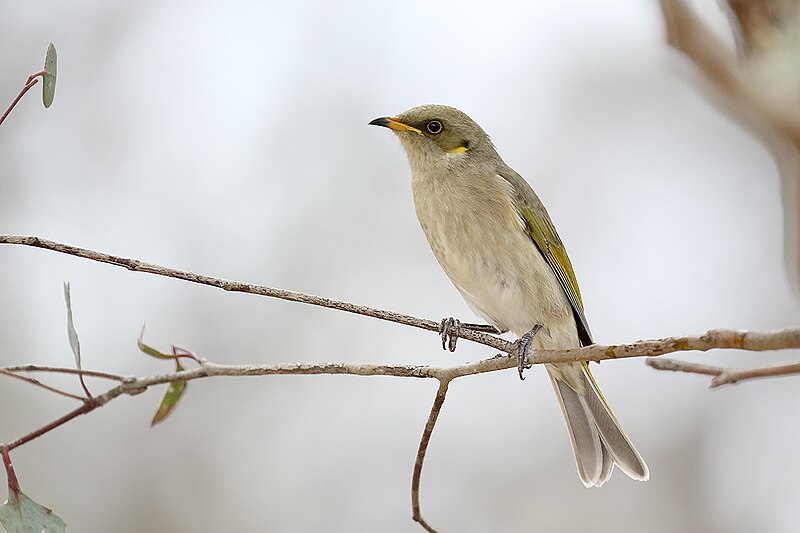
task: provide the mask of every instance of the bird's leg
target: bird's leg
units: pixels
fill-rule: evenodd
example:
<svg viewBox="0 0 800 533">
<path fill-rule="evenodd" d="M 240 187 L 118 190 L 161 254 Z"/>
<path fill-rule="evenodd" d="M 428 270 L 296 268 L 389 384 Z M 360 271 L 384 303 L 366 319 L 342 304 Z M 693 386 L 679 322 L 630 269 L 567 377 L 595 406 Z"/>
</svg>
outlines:
<svg viewBox="0 0 800 533">
<path fill-rule="evenodd" d="M 516 341 L 518 362 L 518 371 L 520 379 L 524 380 L 525 378 L 523 374 L 525 370 L 532 366 L 528 361 L 528 357 L 533 339 L 537 333 L 544 327 L 540 324 L 535 324 L 532 329 L 525 334 Z"/>
<path fill-rule="evenodd" d="M 460 321 L 452 317 L 446 317 L 441 320 L 439 332 L 441 337 L 442 347 L 443 351 L 449 349 L 449 351 L 454 352 L 456 348 L 456 344 L 459 332 L 462 326 Z"/>
<path fill-rule="evenodd" d="M 442 348 L 450 351 L 455 352 L 457 340 L 462 329 L 467 329 L 478 332 L 494 334 L 505 333 L 492 325 L 486 324 L 461 323 L 459 320 L 452 317 L 442 319 L 439 330 L 442 342 Z"/>
</svg>

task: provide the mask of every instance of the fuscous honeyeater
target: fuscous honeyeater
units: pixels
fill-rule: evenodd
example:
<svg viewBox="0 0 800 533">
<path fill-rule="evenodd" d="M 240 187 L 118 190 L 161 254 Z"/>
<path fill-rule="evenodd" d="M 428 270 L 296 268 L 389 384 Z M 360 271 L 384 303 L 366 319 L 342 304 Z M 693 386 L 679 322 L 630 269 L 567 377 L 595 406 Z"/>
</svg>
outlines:
<svg viewBox="0 0 800 533">
<path fill-rule="evenodd" d="M 417 216 L 435 257 L 472 310 L 500 331 L 511 331 L 520 336 L 530 332 L 538 325 L 542 328 L 532 337 L 531 346 L 537 349 L 566 349 L 589 345 L 592 341 L 575 275 L 564 246 L 543 204 L 527 182 L 500 158 L 487 133 L 466 114 L 452 107 L 440 105 L 422 105 L 397 116 L 374 119 L 370 124 L 390 128 L 398 137 L 407 154 L 412 173 L 412 189 Z M 567 424 L 580 478 L 586 486 L 600 486 L 609 479 L 615 464 L 633 479 L 646 480 L 649 475 L 648 468 L 611 411 L 592 376 L 586 362 L 546 364 L 547 370 Z"/>
</svg>

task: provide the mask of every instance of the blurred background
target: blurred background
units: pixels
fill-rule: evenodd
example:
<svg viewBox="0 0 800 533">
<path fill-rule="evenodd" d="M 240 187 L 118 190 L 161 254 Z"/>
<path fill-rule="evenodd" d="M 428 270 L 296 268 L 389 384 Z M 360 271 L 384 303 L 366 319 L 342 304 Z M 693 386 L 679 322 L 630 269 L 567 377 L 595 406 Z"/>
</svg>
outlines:
<svg viewBox="0 0 800 533">
<path fill-rule="evenodd" d="M 5 107 L 42 62 L 49 41 L 59 49 L 59 76 L 54 105 L 44 111 L 38 84 L 0 128 L 0 232 L 36 236 L 205 274 L 307 292 L 434 319 L 452 315 L 468 321 L 476 319 L 434 261 L 414 215 L 406 157 L 391 134 L 366 122 L 425 102 L 447 103 L 465 110 L 491 134 L 502 156 L 538 190 L 571 254 L 596 340 L 605 344 L 724 328 L 771 329 L 800 324 L 800 305 L 791 297 L 783 270 L 781 205 L 776 167 L 765 149 L 698 94 L 692 68 L 666 46 L 657 2 L 260 2 L 256 1 L 76 2 L 0 3 L 0 106 Z M 122 398 L 13 452 L 22 489 L 56 511 L 74 532 L 361 531 L 421 532 L 411 519 L 410 488 L 415 451 L 436 389 L 435 381 L 371 377 L 315 376 L 217 379 L 191 382 L 179 408 L 163 425 L 148 427 L 164 389 Z M 800 499 L 796 379 L 761 381 L 709 392 L 706 377 L 656 372 L 639 359 L 605 363 L 594 371 L 618 417 L 650 466 L 651 481 L 639 484 L 617 472 L 602 490 L 585 490 L 578 477 L 564 424 L 543 368 L 533 368 L 521 383 L 514 370 L 458 380 L 452 386 L 428 453 L 421 486 L 422 513 L 443 531 L 788 532 L 800 529 L 793 503 Z M 134 342 L 145 321 L 147 343 L 162 349 L 181 344 L 217 363 L 352 362 L 447 365 L 492 356 L 491 350 L 462 341 L 456 354 L 441 351 L 437 335 L 344 313 L 196 286 L 30 248 L 0 247 L 0 364 L 73 364 L 66 336 L 62 281 L 69 280 L 85 368 L 142 376 L 169 371 L 169 365 L 140 355 Z M 0 381 L 0 441 L 11 440 L 74 408 L 74 402 L 8 378 Z M 749 354 L 729 352 L 681 355 L 682 359 L 745 367 L 794 359 L 796 352 Z M 732 46 L 731 28 L 715 1 L 697 0 L 693 6 Z M 49 382 L 79 389 L 75 379 L 52 378 Z M 107 384 L 89 381 L 96 393 Z"/>
</svg>

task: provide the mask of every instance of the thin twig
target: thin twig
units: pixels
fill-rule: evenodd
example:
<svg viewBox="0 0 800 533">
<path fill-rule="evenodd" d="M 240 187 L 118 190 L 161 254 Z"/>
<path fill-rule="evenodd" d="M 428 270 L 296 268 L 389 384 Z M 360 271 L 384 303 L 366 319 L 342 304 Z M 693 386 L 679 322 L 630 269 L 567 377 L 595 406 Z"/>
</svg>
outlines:
<svg viewBox="0 0 800 533">
<path fill-rule="evenodd" d="M 412 316 L 307 294 L 260 285 L 221 279 L 166 267 L 55 242 L 31 236 L 2 235 L 0 237 L 0 244 L 12 244 L 42 248 L 120 267 L 133 271 L 152 274 L 219 288 L 231 292 L 240 292 L 330 308 L 432 331 L 439 331 L 441 323 Z M 460 338 L 486 345 L 506 353 L 513 348 L 513 343 L 492 335 L 461 328 L 458 334 Z"/>
<path fill-rule="evenodd" d="M 399 377 L 432 378 L 448 382 L 459 377 L 516 368 L 518 361 L 516 355 L 500 355 L 486 360 L 450 367 L 329 363 L 312 364 L 298 363 L 271 365 L 220 365 L 205 363 L 193 369 L 142 378 L 125 378 L 119 385 L 92 399 L 86 399 L 83 406 L 23 437 L 3 446 L 10 450 L 44 434 L 77 416 L 90 412 L 122 394 L 137 394 L 145 391 L 148 387 L 180 380 L 187 381 L 216 376 L 299 375 L 340 374 L 367 376 L 392 376 Z M 715 348 L 731 348 L 758 351 L 800 347 L 800 328 L 788 328 L 783 330 L 768 332 L 751 332 L 728 330 L 712 330 L 703 335 L 665 338 L 611 346 L 595 345 L 577 349 L 540 351 L 528 359 L 531 364 L 578 361 L 590 361 L 659 355 L 680 351 L 705 351 Z M 103 375 L 112 379 L 118 379 L 112 375 Z M 59 372 L 67 369 L 54 369 Z"/>
<path fill-rule="evenodd" d="M 2 370 L 15 373 L 20 372 L 39 372 L 54 373 L 75 374 L 92 377 L 107 379 L 122 382 L 134 378 L 111 373 L 73 368 L 65 367 L 58 367 L 35 365 L 30 364 L 5 367 L 0 367 Z"/>
<path fill-rule="evenodd" d="M 585 361 L 595 361 L 646 356 L 657 356 L 682 351 L 707 351 L 713 349 L 737 349 L 751 351 L 767 351 L 800 347 L 800 327 L 791 327 L 786 329 L 762 332 L 720 329 L 711 330 L 701 335 L 691 335 L 650 340 L 643 340 L 627 344 L 611 345 L 601 345 L 597 344 L 577 349 L 565 350 L 548 350 L 538 351 L 528 358 L 531 364 Z"/>
<path fill-rule="evenodd" d="M 0 456 L 2 456 L 2 460 L 6 471 L 8 484 L 10 490 L 13 494 L 13 497 L 17 497 L 20 491 L 18 480 L 13 467 L 13 464 L 10 458 L 8 449 L 3 446 L 0 450 Z"/>
<path fill-rule="evenodd" d="M 433 430 L 444 402 L 450 381 L 449 379 L 441 379 L 438 390 L 422 435 L 418 449 L 412 479 L 412 490 L 411 488 L 413 520 L 417 522 L 427 531 L 433 533 L 437 531 L 425 521 L 421 514 L 419 496 L 419 490 L 422 470 L 427 450 Z"/>
<path fill-rule="evenodd" d="M 48 72 L 42 70 L 29 76 L 23 88 L 14 100 L 6 110 L 0 118 L 0 126 L 6 118 L 25 94 L 39 81 L 39 76 L 42 76 Z"/>
<path fill-rule="evenodd" d="M 727 371 L 712 379 L 711 387 L 713 388 L 748 380 L 777 377 L 796 374 L 800 373 L 800 363 L 792 363 L 790 364 L 748 369 L 734 370 Z"/>
<path fill-rule="evenodd" d="M 676 371 L 714 376 L 710 384 L 710 389 L 749 380 L 777 377 L 800 374 L 800 363 L 793 363 L 746 369 L 736 369 L 698 364 L 679 360 L 662 358 L 664 359 L 647 359 L 646 363 L 653 368 L 659 370 Z"/>
<path fill-rule="evenodd" d="M 105 393 L 102 397 L 96 397 L 83 399 L 83 404 L 79 407 L 73 410 L 53 421 L 9 443 L 0 445 L 0 450 L 5 451 L 10 451 L 18 447 L 39 437 L 79 416 L 90 412 L 123 393 L 119 386 Z M 106 398 L 101 403 L 100 398 Z"/>
<path fill-rule="evenodd" d="M 717 376 L 726 369 L 719 367 L 693 363 L 684 361 L 666 358 L 653 358 L 646 360 L 646 364 L 657 370 L 671 371 L 693 373 L 713 376 Z"/>
<path fill-rule="evenodd" d="M 33 370 L 83 374 L 122 381 L 118 387 L 124 394 L 138 393 L 149 387 L 178 380 L 186 381 L 219 376 L 301 375 L 343 375 L 430 378 L 449 381 L 460 377 L 516 368 L 518 361 L 516 356 L 507 354 L 456 366 L 442 367 L 419 365 L 391 365 L 336 363 L 293 363 L 266 365 L 223 365 L 204 363 L 193 369 L 142 378 L 129 378 L 106 373 L 64 368 L 27 365 L 3 368 L 13 372 Z M 627 344 L 609 345 L 595 345 L 574 349 L 538 351 L 530 356 L 529 363 L 536 364 L 587 361 L 597 361 L 638 357 L 650 357 L 682 351 L 707 351 L 711 349 L 736 349 L 754 351 L 763 351 L 794 348 L 800 348 L 800 328 L 795 327 L 773 331 L 759 332 L 717 329 L 704 334 L 639 341 Z"/>
<path fill-rule="evenodd" d="M 19 375 L 1 368 L 0 369 L 0 374 L 2 374 L 31 384 L 66 397 L 83 401 L 84 397 L 75 395 L 57 388 L 45 384 L 33 378 Z"/>
</svg>

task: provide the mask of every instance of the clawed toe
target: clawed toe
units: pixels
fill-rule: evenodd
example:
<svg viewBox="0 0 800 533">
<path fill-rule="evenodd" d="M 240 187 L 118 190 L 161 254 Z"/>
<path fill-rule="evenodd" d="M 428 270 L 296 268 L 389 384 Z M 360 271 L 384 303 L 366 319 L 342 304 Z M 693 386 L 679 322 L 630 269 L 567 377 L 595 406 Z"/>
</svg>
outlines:
<svg viewBox="0 0 800 533">
<path fill-rule="evenodd" d="M 517 343 L 517 351 L 518 363 L 517 367 L 520 379 L 524 380 L 524 371 L 532 366 L 529 362 L 529 355 L 533 339 L 542 327 L 542 324 L 536 324 L 531 330 L 518 339 Z"/>
<path fill-rule="evenodd" d="M 463 323 L 452 317 L 448 317 L 441 320 L 439 331 L 441 337 L 442 347 L 443 350 L 455 351 L 458 338 L 464 330 L 468 330 L 481 333 L 498 334 L 505 333 L 505 330 L 501 330 L 494 326 L 489 324 L 481 324 Z"/>
<path fill-rule="evenodd" d="M 461 323 L 459 320 L 452 317 L 448 317 L 441 320 L 439 332 L 441 337 L 443 351 L 444 350 L 455 351 L 458 337 L 461 327 Z"/>
</svg>

